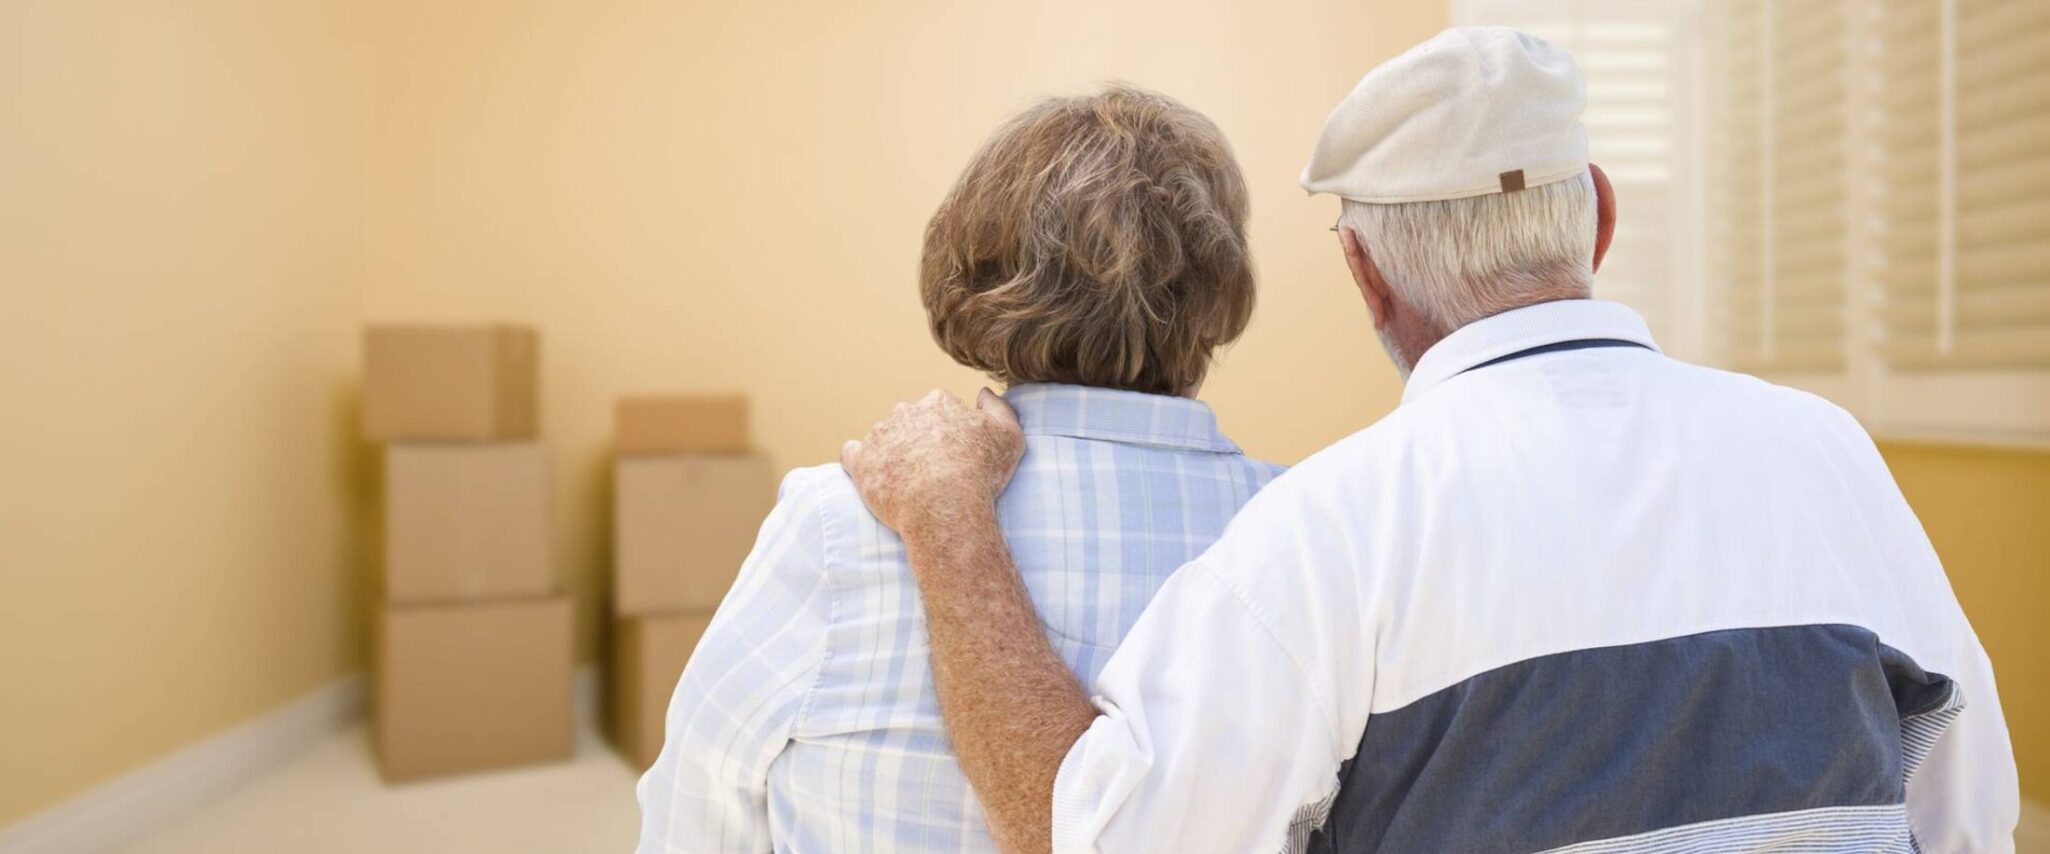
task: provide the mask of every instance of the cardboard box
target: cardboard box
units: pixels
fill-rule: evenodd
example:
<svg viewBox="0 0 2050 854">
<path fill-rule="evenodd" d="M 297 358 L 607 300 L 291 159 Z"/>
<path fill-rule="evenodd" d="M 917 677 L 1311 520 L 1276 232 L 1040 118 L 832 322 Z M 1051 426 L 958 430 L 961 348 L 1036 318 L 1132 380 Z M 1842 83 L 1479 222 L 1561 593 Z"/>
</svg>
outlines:
<svg viewBox="0 0 2050 854">
<path fill-rule="evenodd" d="M 384 606 L 376 631 L 374 688 L 376 753 L 385 779 L 396 781 L 569 758 L 573 753 L 572 712 L 573 612 L 569 596 L 445 606 Z"/>
<path fill-rule="evenodd" d="M 549 481 L 545 449 L 536 443 L 486 443 L 482 444 L 403 444 L 387 447 L 385 459 L 385 599 L 395 603 L 423 603 L 546 595 L 556 590 L 552 562 Z"/>
<path fill-rule="evenodd" d="M 470 441 L 534 439 L 537 428 L 538 337 L 531 328 L 505 325 L 473 326 L 378 325 L 367 328 L 364 338 L 363 430 L 369 438 L 385 441 L 455 440 Z"/>
<path fill-rule="evenodd" d="M 621 398 L 615 403 L 614 434 L 616 452 L 621 455 L 684 453 L 744 453 L 749 450 L 748 400 L 742 395 L 724 396 L 674 396 Z"/>
<path fill-rule="evenodd" d="M 639 771 L 652 766 L 663 745 L 665 716 L 678 679 L 711 618 L 711 613 L 658 615 L 623 619 L 615 625 L 612 665 L 611 706 L 612 733 L 618 750 Z"/>
<path fill-rule="evenodd" d="M 759 455 L 731 456 L 674 455 L 621 458 L 617 464 L 615 518 L 615 612 L 621 616 L 715 609 L 733 581 L 775 499 L 775 475 L 767 460 Z"/>
</svg>

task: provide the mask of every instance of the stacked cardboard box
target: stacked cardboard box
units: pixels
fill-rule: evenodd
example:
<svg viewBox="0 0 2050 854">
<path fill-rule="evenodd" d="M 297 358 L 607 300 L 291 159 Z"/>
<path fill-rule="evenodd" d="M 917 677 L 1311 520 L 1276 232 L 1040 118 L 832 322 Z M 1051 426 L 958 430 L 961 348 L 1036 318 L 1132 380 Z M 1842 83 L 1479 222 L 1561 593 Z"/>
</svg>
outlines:
<svg viewBox="0 0 2050 854">
<path fill-rule="evenodd" d="M 614 740 L 624 756 L 639 769 L 652 764 L 662 745 L 664 717 L 674 686 L 712 614 L 732 584 L 775 497 L 775 475 L 767 459 L 749 451 L 746 399 L 730 397 L 640 397 L 619 400 L 615 410 L 616 483 L 613 658 L 611 703 Z"/>
<path fill-rule="evenodd" d="M 379 763 L 386 778 L 396 781 L 569 757 L 572 751 L 573 616 L 570 599 L 558 592 L 552 570 L 547 459 L 536 439 L 537 339 L 532 329 L 512 327 L 375 326 L 365 331 L 364 431 L 384 444 L 384 584 L 373 634 L 374 730 Z"/>
</svg>

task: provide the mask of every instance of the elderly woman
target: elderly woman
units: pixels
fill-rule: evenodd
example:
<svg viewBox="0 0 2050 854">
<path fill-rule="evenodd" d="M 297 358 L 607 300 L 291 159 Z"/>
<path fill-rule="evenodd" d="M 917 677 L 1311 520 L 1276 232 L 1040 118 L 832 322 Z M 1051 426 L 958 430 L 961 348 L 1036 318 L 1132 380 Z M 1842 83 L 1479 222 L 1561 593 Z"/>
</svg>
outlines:
<svg viewBox="0 0 2050 854">
<path fill-rule="evenodd" d="M 1026 453 L 998 508 L 1001 525 L 1053 647 L 1086 685 L 1169 575 L 1211 545 L 1236 511 L 1279 470 L 1243 456 L 1196 397 L 1214 352 L 1238 336 L 1249 320 L 1255 294 L 1245 235 L 1247 198 L 1241 175 L 1219 130 L 1203 116 L 1162 95 L 1117 86 L 1092 96 L 1043 100 L 1002 126 L 971 161 L 927 227 L 919 283 L 934 337 L 949 355 L 1005 384 L 1026 438 Z M 666 747 L 639 785 L 643 852 L 995 850 L 981 811 L 950 750 L 935 698 L 920 602 L 898 537 L 871 517 L 839 465 L 791 472 L 754 548 L 681 678 L 668 712 Z"/>
</svg>

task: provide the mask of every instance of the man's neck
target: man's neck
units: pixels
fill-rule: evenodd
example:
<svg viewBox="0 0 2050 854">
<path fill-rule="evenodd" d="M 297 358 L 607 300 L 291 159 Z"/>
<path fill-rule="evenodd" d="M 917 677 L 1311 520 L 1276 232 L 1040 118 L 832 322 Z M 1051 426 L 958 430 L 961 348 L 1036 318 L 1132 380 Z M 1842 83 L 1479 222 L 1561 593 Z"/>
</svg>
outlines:
<svg viewBox="0 0 2050 854">
<path fill-rule="evenodd" d="M 1541 304 L 1576 299 L 1592 299 L 1591 295 L 1586 293 L 1561 294 L 1557 293 L 1539 293 L 1458 327 L 1443 329 L 1419 317 L 1411 330 L 1398 329 L 1393 332 L 1400 353 L 1396 357 L 1405 379 L 1429 350 L 1459 328 L 1509 311 Z"/>
</svg>

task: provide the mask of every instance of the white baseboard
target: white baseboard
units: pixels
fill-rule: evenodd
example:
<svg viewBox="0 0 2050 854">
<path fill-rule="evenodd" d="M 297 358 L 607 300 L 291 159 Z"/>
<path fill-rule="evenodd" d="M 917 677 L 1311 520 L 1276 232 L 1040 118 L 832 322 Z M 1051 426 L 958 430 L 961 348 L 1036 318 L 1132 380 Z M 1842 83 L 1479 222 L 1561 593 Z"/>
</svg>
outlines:
<svg viewBox="0 0 2050 854">
<path fill-rule="evenodd" d="M 0 854 L 83 854 L 110 850 L 142 839 L 266 771 L 280 766 L 363 717 L 365 702 L 364 678 L 359 674 L 336 680 L 278 709 L 178 751 L 0 831 Z M 596 665 L 584 664 L 576 670 L 573 687 L 574 719 L 581 733 L 599 724 L 601 680 Z"/>
<path fill-rule="evenodd" d="M 363 679 L 359 674 L 335 680 L 278 709 L 238 725 L 106 783 L 0 831 L 0 854 L 83 854 L 103 851 L 137 841 L 263 772 L 282 765 L 361 717 L 364 701 Z"/>
<path fill-rule="evenodd" d="M 573 719 L 580 732 L 590 731 L 599 726 L 600 722 L 602 682 L 598 666 L 594 664 L 583 664 L 578 666 L 575 672 L 573 686 Z"/>
</svg>

